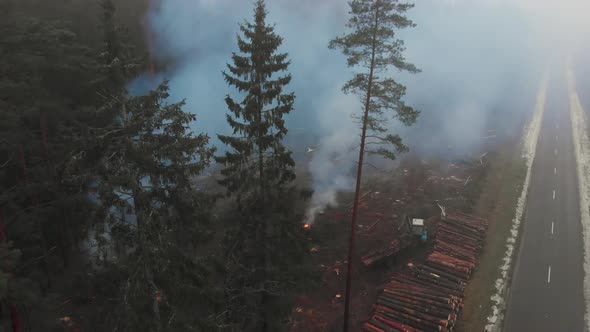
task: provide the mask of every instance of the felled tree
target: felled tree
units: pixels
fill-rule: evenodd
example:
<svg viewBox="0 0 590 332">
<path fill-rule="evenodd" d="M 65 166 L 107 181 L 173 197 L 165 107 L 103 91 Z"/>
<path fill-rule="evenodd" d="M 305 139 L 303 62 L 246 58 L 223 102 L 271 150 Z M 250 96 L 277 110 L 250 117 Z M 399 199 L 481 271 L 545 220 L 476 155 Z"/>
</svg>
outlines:
<svg viewBox="0 0 590 332">
<path fill-rule="evenodd" d="M 292 111 L 295 95 L 283 91 L 291 80 L 291 75 L 286 72 L 289 66 L 288 53 L 277 53 L 283 39 L 266 22 L 265 2 L 260 0 L 255 3 L 254 21 L 241 23 L 240 28 L 243 35 L 236 37 L 241 54 L 232 54 L 232 63 L 227 65 L 228 72 L 223 73 L 226 82 L 237 89 L 241 98 L 237 99 L 228 95 L 225 100 L 229 110 L 227 120 L 233 131 L 233 135 L 218 135 L 219 139 L 228 146 L 228 151 L 215 159 L 223 166 L 221 183 L 238 202 L 238 210 L 226 243 L 227 268 L 226 291 L 228 321 L 239 330 L 252 331 L 275 331 L 284 328 L 289 307 L 287 298 L 304 280 L 301 274 L 306 253 L 302 225 L 292 204 L 300 198 L 292 183 L 295 178 L 291 153 L 283 144 L 283 139 L 287 132 L 284 116 Z"/>
<path fill-rule="evenodd" d="M 388 134 L 388 118 L 396 119 L 408 126 L 413 124 L 419 113 L 402 101 L 407 89 L 391 77 L 391 70 L 407 71 L 414 74 L 419 70 L 413 65 L 407 62 L 403 56 L 404 44 L 402 40 L 396 38 L 395 31 L 415 25 L 404 15 L 414 5 L 396 0 L 352 0 L 350 4 L 350 18 L 346 26 L 352 31 L 331 41 L 328 47 L 341 49 L 347 58 L 349 67 L 361 69 L 343 87 L 344 92 L 357 94 L 362 102 L 362 112 L 357 118 L 361 125 L 361 134 L 356 183 L 351 225 L 345 305 L 344 330 L 348 330 L 348 320 L 350 305 L 350 295 L 356 223 L 364 157 L 366 152 L 379 155 L 394 160 L 396 155 L 408 150 L 398 135 Z M 368 145 L 377 147 L 369 149 Z"/>
</svg>

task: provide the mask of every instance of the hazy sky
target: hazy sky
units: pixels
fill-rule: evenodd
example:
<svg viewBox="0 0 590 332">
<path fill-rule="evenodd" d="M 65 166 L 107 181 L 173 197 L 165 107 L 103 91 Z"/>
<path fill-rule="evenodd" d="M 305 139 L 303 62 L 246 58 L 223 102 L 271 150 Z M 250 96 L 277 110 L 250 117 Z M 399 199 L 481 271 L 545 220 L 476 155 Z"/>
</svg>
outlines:
<svg viewBox="0 0 590 332">
<path fill-rule="evenodd" d="M 420 0 L 408 14 L 418 27 L 399 33 L 407 45 L 406 58 L 423 70 L 417 75 L 390 74 L 408 86 L 407 102 L 423 111 L 417 123 L 410 132 L 393 123 L 392 129 L 402 134 L 414 151 L 447 154 L 449 145 L 457 153 L 477 150 L 487 129 L 492 127 L 500 132 L 512 132 L 531 110 L 541 73 L 547 65 L 560 63 L 573 46 L 583 45 L 587 38 L 590 2 L 579 0 Z M 357 129 L 350 119 L 350 114 L 360 109 L 356 97 L 343 95 L 340 91 L 342 84 L 352 76 L 344 58 L 339 52 L 327 49 L 328 41 L 344 32 L 349 10 L 346 0 L 267 0 L 270 23 L 276 23 L 276 31 L 285 39 L 280 51 L 289 53 L 293 78 L 290 88 L 297 94 L 295 110 L 288 118 L 289 131 L 299 144 L 291 146 L 297 155 L 303 155 L 308 143 L 320 143 L 322 148 L 312 163 L 312 170 L 316 176 L 316 189 L 334 188 L 347 189 L 351 184 L 343 166 L 329 164 L 331 156 L 345 151 L 358 140 Z M 188 110 L 198 115 L 197 130 L 211 133 L 228 133 L 229 128 L 225 121 L 226 107 L 223 100 L 226 93 L 235 94 L 225 83 L 221 74 L 232 53 L 237 51 L 235 36 L 238 31 L 238 22 L 252 18 L 252 0 L 165 0 L 158 8 L 154 7 L 147 18 L 154 36 L 155 55 L 176 64 L 170 71 L 160 75 L 170 79 L 172 96 L 177 99 L 186 98 Z M 134 90 L 146 81 L 141 79 L 131 85 Z M 355 156 L 352 152 L 344 158 L 353 161 Z"/>
<path fill-rule="evenodd" d="M 461 97 L 466 90 L 478 94 L 478 98 L 495 100 L 499 83 L 505 84 L 504 77 L 515 70 L 527 70 L 541 62 L 548 62 L 551 56 L 559 56 L 582 35 L 587 21 L 584 16 L 590 8 L 589 1 L 577 0 L 421 0 L 408 15 L 418 24 L 417 28 L 401 33 L 407 44 L 407 58 L 424 71 L 415 77 L 397 76 L 408 85 L 408 98 L 420 104 L 428 104 L 434 95 L 446 90 L 444 98 L 451 100 Z M 149 19 L 156 38 L 155 51 L 161 57 L 173 60 L 177 67 L 164 75 L 172 80 L 173 93 L 175 97 L 188 99 L 189 107 L 200 116 L 209 131 L 218 132 L 225 129 L 223 96 L 231 91 L 223 81 L 221 73 L 232 52 L 236 51 L 235 36 L 238 30 L 237 23 L 252 16 L 252 2 L 245 0 L 167 0 L 150 14 Z M 297 109 L 291 117 L 292 130 L 304 127 L 323 131 L 322 120 L 334 124 L 330 104 L 336 98 L 342 98 L 338 89 L 350 74 L 340 53 L 326 49 L 329 40 L 343 32 L 348 10 L 347 0 L 268 0 L 269 21 L 276 23 L 276 31 L 284 37 L 283 51 L 290 53 L 294 80 L 292 86 L 297 95 Z M 473 118 L 486 115 L 486 111 L 479 111 Z M 476 100 L 457 103 L 462 104 L 480 103 Z M 307 121 L 311 117 L 318 121 Z"/>
<path fill-rule="evenodd" d="M 590 26 L 588 18 L 588 13 L 590 10 L 590 1 L 586 0 L 438 0 L 441 2 L 447 4 L 451 7 L 461 6 L 467 3 L 478 3 L 484 5 L 509 9 L 514 8 L 519 8 L 525 10 L 527 15 L 536 16 L 538 24 L 545 25 L 549 24 L 551 29 L 556 29 L 560 30 L 574 28 L 587 28 Z"/>
</svg>

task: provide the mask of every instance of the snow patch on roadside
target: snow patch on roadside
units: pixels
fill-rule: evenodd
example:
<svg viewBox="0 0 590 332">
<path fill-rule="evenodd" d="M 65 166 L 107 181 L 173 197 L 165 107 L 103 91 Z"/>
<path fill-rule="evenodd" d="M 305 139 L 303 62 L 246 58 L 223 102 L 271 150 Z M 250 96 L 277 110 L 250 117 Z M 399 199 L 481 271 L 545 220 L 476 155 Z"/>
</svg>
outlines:
<svg viewBox="0 0 590 332">
<path fill-rule="evenodd" d="M 582 225 L 584 252 L 584 269 L 585 273 L 584 280 L 584 296 L 586 303 L 585 316 L 586 330 L 590 332 L 590 315 L 588 305 L 590 298 L 590 241 L 588 238 L 590 230 L 590 199 L 589 195 L 590 191 L 590 141 L 587 134 L 586 115 L 582 107 L 576 91 L 576 85 L 571 66 L 571 59 L 568 58 L 566 71 L 570 106 L 570 117 L 571 121 L 576 163 L 580 201 L 580 213 Z"/>
<path fill-rule="evenodd" d="M 542 125 L 547 89 L 548 75 L 547 70 L 538 92 L 534 114 L 524 133 L 522 156 L 526 164 L 526 175 L 521 194 L 518 200 L 509 237 L 506 242 L 506 249 L 502 264 L 500 267 L 500 276 L 495 283 L 496 293 L 490 298 L 493 303 L 492 312 L 487 319 L 486 332 L 497 332 L 501 328 L 505 303 L 504 297 L 507 287 L 509 274 L 511 270 L 516 240 L 517 239 L 523 214 L 525 209 L 528 190 L 531 174 L 531 170 L 535 155 L 537 142 Z"/>
</svg>

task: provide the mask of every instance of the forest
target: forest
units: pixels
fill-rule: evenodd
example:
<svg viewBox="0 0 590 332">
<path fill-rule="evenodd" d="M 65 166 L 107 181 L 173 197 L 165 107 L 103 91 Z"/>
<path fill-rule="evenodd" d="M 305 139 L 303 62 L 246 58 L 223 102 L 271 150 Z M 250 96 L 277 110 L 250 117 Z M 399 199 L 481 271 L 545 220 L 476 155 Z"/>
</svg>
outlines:
<svg viewBox="0 0 590 332">
<path fill-rule="evenodd" d="M 321 287 L 318 271 L 309 258 L 311 245 L 304 225 L 306 208 L 313 190 L 303 181 L 297 181 L 296 160 L 283 142 L 288 130 L 285 116 L 293 110 L 297 91 L 290 91 L 289 55 L 281 47 L 283 39 L 275 30 L 275 22 L 268 22 L 265 1 L 255 1 L 236 30 L 235 53 L 227 55 L 227 67 L 219 68 L 227 85 L 226 112 L 231 134 L 216 135 L 223 148 L 216 147 L 208 133 L 193 131 L 193 124 L 204 120 L 186 110 L 184 101 L 172 103 L 167 79 L 155 81 L 153 90 L 138 94 L 129 93 L 128 84 L 140 75 L 158 72 L 169 64 L 152 59 L 143 19 L 150 5 L 157 6 L 157 1 L 130 0 L 73 1 L 0 0 L 0 150 L 0 331 L 287 331 L 291 328 L 294 297 Z M 387 75 L 387 68 L 419 72 L 402 57 L 403 43 L 394 36 L 395 30 L 414 25 L 404 14 L 412 5 L 392 0 L 357 0 L 350 3 L 351 20 L 327 47 L 343 51 L 350 67 L 360 69 L 342 89 L 360 97 L 358 115 L 353 118 L 361 138 L 356 191 L 358 201 L 365 153 L 392 159 L 407 149 L 399 136 L 388 133 L 387 119 L 393 117 L 410 126 L 419 114 L 401 101 L 406 88 Z M 202 187 L 216 173 L 213 186 Z"/>
</svg>

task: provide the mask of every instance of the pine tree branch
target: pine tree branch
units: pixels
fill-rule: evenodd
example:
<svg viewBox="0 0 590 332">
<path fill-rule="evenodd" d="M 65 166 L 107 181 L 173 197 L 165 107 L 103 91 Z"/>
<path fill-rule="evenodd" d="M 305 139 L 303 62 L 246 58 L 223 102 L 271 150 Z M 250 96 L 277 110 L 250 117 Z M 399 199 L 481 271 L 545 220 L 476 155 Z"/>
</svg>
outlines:
<svg viewBox="0 0 590 332">
<path fill-rule="evenodd" d="M 10 158 L 1 165 L 0 164 L 0 168 L 4 168 L 5 167 L 12 161 L 13 157 L 13 154 Z"/>
<path fill-rule="evenodd" d="M 29 266 L 33 264 L 38 261 L 42 260 L 48 257 L 49 254 L 57 248 L 57 246 L 51 247 L 53 248 L 48 249 L 44 255 L 31 259 L 28 261 L 22 264 L 17 268 L 15 269 L 14 273 L 17 273 Z"/>
</svg>

